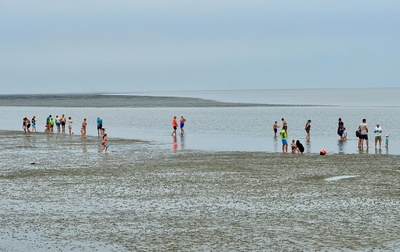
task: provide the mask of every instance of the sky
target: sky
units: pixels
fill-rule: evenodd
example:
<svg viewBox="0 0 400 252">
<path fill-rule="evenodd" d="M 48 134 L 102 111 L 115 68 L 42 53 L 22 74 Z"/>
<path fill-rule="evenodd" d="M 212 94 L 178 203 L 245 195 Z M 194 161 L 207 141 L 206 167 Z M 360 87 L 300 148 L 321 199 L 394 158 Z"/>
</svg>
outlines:
<svg viewBox="0 0 400 252">
<path fill-rule="evenodd" d="M 269 1 L 247 0 L 148 0 L 144 1 L 126 0 L 113 1 L 91 0 L 71 0 L 67 1 L 51 0 L 0 0 L 0 94 L 16 94 L 102 92 L 121 93 L 125 92 L 211 90 L 280 89 L 398 87 L 400 78 L 400 0 L 367 1 L 363 0 L 340 0 L 330 1 L 308 0 Z"/>
</svg>

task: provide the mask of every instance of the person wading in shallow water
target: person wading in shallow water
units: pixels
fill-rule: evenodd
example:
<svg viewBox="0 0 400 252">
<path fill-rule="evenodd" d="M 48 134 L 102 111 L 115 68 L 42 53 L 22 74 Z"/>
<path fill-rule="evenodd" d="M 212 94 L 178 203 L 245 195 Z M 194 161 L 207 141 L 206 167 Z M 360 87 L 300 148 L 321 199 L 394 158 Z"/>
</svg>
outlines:
<svg viewBox="0 0 400 252">
<path fill-rule="evenodd" d="M 82 138 L 86 138 L 86 129 L 87 125 L 86 118 L 84 118 L 83 122 L 82 120 L 81 132 L 81 136 Z"/>
<path fill-rule="evenodd" d="M 339 136 L 341 141 L 342 139 L 343 141 L 344 126 L 344 124 L 341 118 L 339 118 L 338 121 L 338 126 L 337 133 Z"/>
<path fill-rule="evenodd" d="M 283 153 L 287 153 L 288 151 L 288 147 L 287 138 L 286 125 L 285 128 L 284 126 L 280 132 L 280 134 L 282 142 L 282 151 Z"/>
<path fill-rule="evenodd" d="M 359 141 L 359 145 L 358 143 L 359 148 L 363 148 L 364 142 L 365 139 L 367 149 L 369 147 L 368 138 L 368 128 L 366 123 L 366 119 L 362 119 L 362 123 L 359 125 L 360 131 L 361 137 L 360 135 Z"/>
<path fill-rule="evenodd" d="M 305 126 L 306 136 L 306 140 L 309 141 L 310 139 L 310 134 L 311 124 L 311 120 L 309 119 L 306 124 Z"/>
<path fill-rule="evenodd" d="M 176 136 L 176 132 L 178 124 L 177 121 L 176 116 L 174 116 L 172 120 L 172 123 L 173 131 L 171 135 L 174 136 Z"/>
<path fill-rule="evenodd" d="M 184 134 L 184 125 L 186 121 L 186 119 L 182 116 L 181 115 L 180 122 L 180 126 L 181 134 Z"/>
</svg>

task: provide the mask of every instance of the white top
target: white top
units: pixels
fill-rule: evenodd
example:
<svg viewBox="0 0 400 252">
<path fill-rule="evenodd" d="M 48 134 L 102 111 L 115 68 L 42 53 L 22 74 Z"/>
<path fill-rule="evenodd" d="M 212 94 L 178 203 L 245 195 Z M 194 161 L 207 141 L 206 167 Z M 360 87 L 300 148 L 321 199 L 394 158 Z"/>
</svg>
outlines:
<svg viewBox="0 0 400 252">
<path fill-rule="evenodd" d="M 381 136 L 382 132 L 382 128 L 380 127 L 375 127 L 374 130 L 375 136 Z"/>
</svg>

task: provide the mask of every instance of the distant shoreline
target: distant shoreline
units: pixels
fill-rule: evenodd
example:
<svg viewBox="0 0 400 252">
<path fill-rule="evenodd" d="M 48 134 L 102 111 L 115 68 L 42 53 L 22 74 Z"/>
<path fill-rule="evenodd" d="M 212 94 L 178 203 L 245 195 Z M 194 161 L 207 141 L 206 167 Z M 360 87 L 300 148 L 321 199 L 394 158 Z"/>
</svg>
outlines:
<svg viewBox="0 0 400 252">
<path fill-rule="evenodd" d="M 33 94 L 29 95 L 0 95 L 0 106 L 15 106 L 22 107 L 26 106 L 41 107 L 122 107 L 145 108 L 168 107 L 271 107 L 316 106 L 318 105 L 303 105 L 281 104 L 248 103 L 222 102 L 198 98 L 181 97 L 159 96 L 123 95 L 88 94 Z"/>
</svg>

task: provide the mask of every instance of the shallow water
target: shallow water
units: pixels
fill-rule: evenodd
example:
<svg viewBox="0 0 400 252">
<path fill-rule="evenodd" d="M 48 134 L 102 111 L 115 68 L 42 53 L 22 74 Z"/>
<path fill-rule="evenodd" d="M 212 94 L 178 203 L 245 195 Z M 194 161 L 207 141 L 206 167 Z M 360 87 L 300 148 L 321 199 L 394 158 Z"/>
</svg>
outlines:
<svg viewBox="0 0 400 252">
<path fill-rule="evenodd" d="M 0 234 L 0 251 L 43 251 L 52 250 L 105 251 L 171 251 L 203 250 L 224 251 L 291 250 L 397 250 L 400 245 L 398 236 L 399 202 L 398 194 L 400 179 L 399 155 L 336 155 L 320 156 L 316 154 L 300 155 L 253 152 L 207 152 L 186 150 L 174 152 L 152 143 L 121 139 L 111 139 L 109 154 L 99 152 L 100 139 L 96 137 L 81 139 L 77 136 L 67 136 L 58 138 L 53 134 L 37 134 L 26 136 L 19 132 L 0 132 L 0 145 L 9 147 L 0 151 Z M 331 181 L 326 179 L 343 176 L 357 176 Z"/>
<path fill-rule="evenodd" d="M 319 153 L 320 149 L 324 148 L 330 153 L 341 153 L 346 154 L 359 153 L 355 132 L 362 118 L 367 118 L 367 124 L 372 132 L 376 122 L 380 123 L 383 130 L 383 135 L 390 134 L 389 147 L 375 150 L 374 145 L 373 133 L 369 133 L 370 143 L 370 149 L 364 148 L 361 153 L 400 155 L 400 137 L 397 133 L 400 120 L 398 116 L 399 108 L 395 107 L 372 107 L 368 108 L 350 107 L 318 107 L 314 106 L 300 107 L 191 107 L 179 108 L 175 107 L 161 108 L 93 108 L 89 107 L 77 108 L 51 107 L 3 107 L 0 110 L 1 117 L 7 119 L 0 121 L 0 129 L 7 130 L 21 130 L 22 118 L 26 116 L 36 115 L 38 122 L 38 130 L 43 131 L 46 117 L 50 114 L 71 116 L 74 122 L 73 131 L 79 135 L 80 124 L 85 116 L 88 121 L 88 134 L 93 136 L 97 135 L 96 126 L 96 120 L 98 116 L 102 117 L 104 126 L 110 139 L 114 137 L 152 141 L 167 149 L 173 148 L 179 150 L 183 149 L 217 151 L 248 151 L 281 152 L 281 139 L 273 137 L 272 125 L 275 120 L 281 125 L 280 118 L 284 117 L 288 123 L 288 140 L 299 139 L 306 148 L 305 153 Z M 186 133 L 182 138 L 178 133 L 177 139 L 171 138 L 171 119 L 175 114 L 178 118 L 183 114 L 187 120 L 185 127 Z M 340 141 L 336 133 L 337 127 L 337 121 L 340 116 L 342 118 L 348 131 L 348 141 Z M 311 136 L 311 141 L 306 142 L 305 137 L 304 125 L 308 119 L 312 119 Z"/>
</svg>

